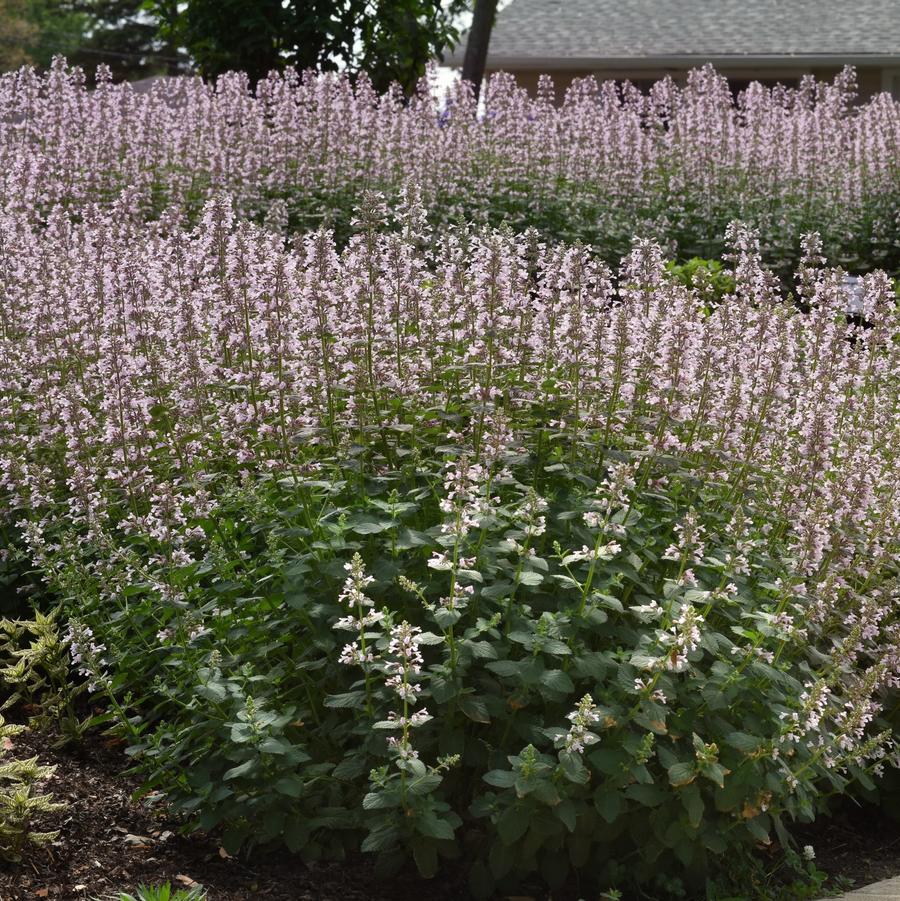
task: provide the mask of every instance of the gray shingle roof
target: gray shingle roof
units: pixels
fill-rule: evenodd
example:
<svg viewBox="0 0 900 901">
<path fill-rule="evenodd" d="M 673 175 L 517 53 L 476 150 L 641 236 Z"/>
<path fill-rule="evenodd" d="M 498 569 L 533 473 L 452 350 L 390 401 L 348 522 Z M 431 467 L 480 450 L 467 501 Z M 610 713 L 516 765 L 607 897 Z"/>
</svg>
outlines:
<svg viewBox="0 0 900 901">
<path fill-rule="evenodd" d="M 825 58 L 900 57 L 900 2 L 896 0 L 514 0 L 499 13 L 491 38 L 488 65 L 489 69 L 531 61 L 547 66 L 550 61 L 630 60 L 695 57 L 699 59 L 782 57 Z M 462 57 L 464 39 L 451 60 Z"/>
</svg>

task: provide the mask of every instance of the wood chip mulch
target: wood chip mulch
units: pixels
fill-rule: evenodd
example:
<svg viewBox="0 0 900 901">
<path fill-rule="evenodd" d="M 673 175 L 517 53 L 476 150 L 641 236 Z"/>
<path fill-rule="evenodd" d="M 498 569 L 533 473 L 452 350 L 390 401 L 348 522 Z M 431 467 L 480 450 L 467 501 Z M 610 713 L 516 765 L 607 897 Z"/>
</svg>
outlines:
<svg viewBox="0 0 900 901">
<path fill-rule="evenodd" d="M 815 850 L 817 866 L 835 880 L 845 881 L 854 889 L 900 875 L 900 810 L 895 811 L 893 816 L 876 807 L 859 804 L 848 798 L 836 806 L 830 817 L 817 819 L 815 823 L 796 829 L 795 837 L 800 845 L 811 844 Z"/>
</svg>

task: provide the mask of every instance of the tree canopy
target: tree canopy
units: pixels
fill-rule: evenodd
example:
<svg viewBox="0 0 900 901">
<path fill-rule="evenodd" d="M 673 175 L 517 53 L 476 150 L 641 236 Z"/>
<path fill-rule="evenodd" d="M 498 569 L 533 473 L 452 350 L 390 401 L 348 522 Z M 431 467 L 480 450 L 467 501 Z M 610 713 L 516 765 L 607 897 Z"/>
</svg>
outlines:
<svg viewBox="0 0 900 901">
<path fill-rule="evenodd" d="M 184 5 L 175 27 L 178 43 L 187 49 L 202 74 L 210 77 L 232 69 L 245 70 L 254 83 L 271 71 L 294 65 L 300 69 L 365 71 L 380 90 L 397 80 L 407 92 L 413 88 L 428 62 L 459 38 L 454 22 L 458 13 L 467 7 L 467 0 L 360 0 L 190 0 Z"/>
<path fill-rule="evenodd" d="M 470 0 L 0 0 L 0 70 L 30 63 L 46 67 L 57 52 L 90 71 L 99 63 L 108 64 L 117 78 L 135 79 L 153 74 L 195 70 L 209 78 L 230 70 L 245 70 L 253 84 L 273 70 L 293 66 L 300 69 L 343 70 L 353 75 L 365 71 L 380 91 L 396 80 L 409 93 L 429 62 L 455 44 L 459 37 L 456 24 L 459 14 L 469 6 Z"/>
</svg>

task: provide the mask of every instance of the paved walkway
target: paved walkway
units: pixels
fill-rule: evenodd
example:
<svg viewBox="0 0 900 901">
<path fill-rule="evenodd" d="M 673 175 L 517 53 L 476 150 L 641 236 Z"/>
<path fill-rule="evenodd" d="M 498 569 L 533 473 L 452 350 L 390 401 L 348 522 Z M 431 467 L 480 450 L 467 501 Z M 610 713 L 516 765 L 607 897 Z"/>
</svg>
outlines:
<svg viewBox="0 0 900 901">
<path fill-rule="evenodd" d="M 900 876 L 895 878 L 869 885 L 840 896 L 836 901 L 843 901 L 843 899 L 858 899 L 858 901 L 900 901 Z"/>
</svg>

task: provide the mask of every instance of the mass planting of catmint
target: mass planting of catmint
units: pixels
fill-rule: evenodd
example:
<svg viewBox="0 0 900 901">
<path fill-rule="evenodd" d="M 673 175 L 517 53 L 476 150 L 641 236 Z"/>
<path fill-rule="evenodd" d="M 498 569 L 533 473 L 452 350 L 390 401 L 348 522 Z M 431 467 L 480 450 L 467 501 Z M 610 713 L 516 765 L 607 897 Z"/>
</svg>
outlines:
<svg viewBox="0 0 900 901">
<path fill-rule="evenodd" d="M 631 86 L 577 79 L 559 106 L 549 77 L 532 98 L 507 75 L 494 76 L 484 90 L 482 111 L 464 82 L 439 100 L 425 78 L 417 95 L 406 99 L 399 90 L 379 96 L 365 79 L 288 72 L 263 79 L 252 92 L 247 76 L 231 73 L 211 83 L 189 78 L 161 79 L 147 94 L 110 81 L 108 70 L 98 69 L 96 89 L 87 89 L 84 73 L 59 59 L 47 75 L 25 69 L 0 76 L 0 203 L 43 221 L 58 203 L 76 212 L 93 203 L 108 205 L 127 187 L 133 203 L 152 219 L 174 214 L 194 221 L 215 192 L 228 191 L 239 213 L 278 227 L 305 230 L 331 224 L 342 245 L 350 232 L 349 221 L 365 190 L 378 189 L 393 203 L 410 183 L 420 184 L 433 224 L 447 224 L 460 216 L 521 229 L 533 225 L 549 238 L 592 241 L 614 267 L 629 252 L 634 235 L 654 238 L 669 252 L 685 257 L 719 258 L 727 224 L 737 218 L 758 228 L 765 255 L 782 275 L 799 261 L 802 234 L 817 231 L 831 260 L 862 270 L 900 268 L 897 240 L 900 203 L 897 186 L 900 107 L 887 93 L 855 106 L 855 76 L 849 68 L 830 85 L 806 76 L 798 88 L 752 86 L 735 99 L 726 80 L 709 67 L 691 73 L 683 88 L 663 79 L 646 94 Z"/>
<path fill-rule="evenodd" d="M 495 78 L 482 115 L 464 87 L 441 109 L 423 92 L 408 103 L 338 77 L 270 76 L 251 94 L 243 77 L 163 82 L 145 96 L 102 79 L 92 91 L 60 62 L 46 77 L 26 70 L 0 78 L 0 481 L 3 575 L 58 612 L 33 627 L 8 619 L 6 634 L 44 636 L 53 655 L 9 651 L 17 692 L 60 681 L 60 646 L 68 651 L 73 688 L 57 687 L 62 732 L 78 741 L 85 696 L 122 738 L 146 784 L 188 827 L 217 832 L 228 853 L 280 845 L 310 861 L 367 851 L 386 874 L 413 862 L 423 876 L 461 869 L 475 898 L 577 883 L 597 891 L 640 886 L 653 898 L 686 893 L 775 842 L 801 860 L 791 831 L 826 811 L 833 796 L 873 793 L 884 770 L 898 766 L 900 662 L 900 312 L 890 277 L 878 269 L 862 279 L 858 314 L 848 317 L 844 270 L 830 268 L 826 253 L 893 255 L 895 147 L 900 108 L 885 96 L 851 108 L 850 77 L 794 90 L 752 88 L 736 102 L 713 70 L 695 72 L 684 90 L 662 82 L 647 95 L 582 81 L 559 108 Z M 795 258 L 789 289 L 763 260 L 774 252 Z M 721 261 L 675 265 L 672 254 L 722 250 Z"/>
</svg>

